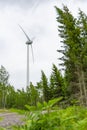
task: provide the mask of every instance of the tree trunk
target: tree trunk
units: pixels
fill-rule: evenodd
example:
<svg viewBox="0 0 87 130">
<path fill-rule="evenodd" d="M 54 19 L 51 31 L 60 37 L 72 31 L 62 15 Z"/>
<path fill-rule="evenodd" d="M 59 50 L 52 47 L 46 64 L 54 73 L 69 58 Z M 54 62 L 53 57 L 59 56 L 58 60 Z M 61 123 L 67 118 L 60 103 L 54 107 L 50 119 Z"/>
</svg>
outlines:
<svg viewBox="0 0 87 130">
<path fill-rule="evenodd" d="M 84 104 L 83 97 L 83 93 L 82 84 L 80 71 L 81 70 L 77 69 L 78 80 L 79 84 L 78 87 L 79 85 L 80 95 L 80 101 L 81 101 L 80 105 L 83 105 Z"/>
<path fill-rule="evenodd" d="M 85 78 L 83 70 L 81 73 L 82 75 L 81 74 L 82 79 L 82 83 L 84 94 L 85 102 L 86 107 L 87 105 L 87 94 L 86 89 Z"/>
</svg>

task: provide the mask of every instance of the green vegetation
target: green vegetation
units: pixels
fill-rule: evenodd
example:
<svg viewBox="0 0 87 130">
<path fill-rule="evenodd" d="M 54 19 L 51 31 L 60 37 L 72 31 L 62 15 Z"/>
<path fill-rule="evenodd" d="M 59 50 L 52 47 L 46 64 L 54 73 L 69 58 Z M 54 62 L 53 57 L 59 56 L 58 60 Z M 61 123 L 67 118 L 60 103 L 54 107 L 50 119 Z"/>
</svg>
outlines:
<svg viewBox="0 0 87 130">
<path fill-rule="evenodd" d="M 72 106 L 68 107 L 65 109 L 61 109 L 58 107 L 54 107 L 54 103 L 55 104 L 63 98 L 59 98 L 59 99 L 50 100 L 48 103 L 44 102 L 43 104 L 38 103 L 37 107 L 35 108 L 36 107 L 27 106 L 27 108 L 28 108 L 30 112 L 27 117 L 27 120 L 25 126 L 19 127 L 21 126 L 15 127 L 14 126 L 14 130 L 86 130 L 87 126 L 87 109 L 83 107 L 77 106 Z"/>
<path fill-rule="evenodd" d="M 0 106 L 1 110 L 2 108 L 11 109 L 9 108 L 21 109 L 26 109 L 25 105 L 26 105 L 36 106 L 38 101 L 39 102 L 43 103 L 45 101 L 47 102 L 52 99 L 55 98 L 62 96 L 64 96 L 64 81 L 62 76 L 57 67 L 53 64 L 52 71 L 52 73 L 50 77 L 50 83 L 49 83 L 47 78 L 44 72 L 42 70 L 41 73 L 41 81 L 36 84 L 38 85 L 34 86 L 31 81 L 29 88 L 28 88 L 26 92 L 24 89 L 15 91 L 14 87 L 9 84 L 8 82 L 8 78 L 4 79 L 7 80 L 6 83 L 6 84 L 2 81 L 0 84 Z M 7 72 L 5 68 L 1 66 L 1 70 L 0 68 L 1 74 L 1 79 L 5 78 L 3 77 L 8 77 Z M 2 77 L 2 72 L 4 72 L 4 73 Z"/>
<path fill-rule="evenodd" d="M 63 9 L 56 7 L 58 27 L 59 36 L 62 38 L 61 45 L 62 49 L 57 51 L 63 55 L 58 59 L 62 61 L 61 66 L 62 66 L 62 70 L 64 70 L 64 75 L 62 76 L 61 72 L 54 63 L 52 66 L 52 71 L 49 78 L 46 77 L 46 75 L 42 69 L 41 74 L 41 80 L 34 86 L 32 82 L 30 84 L 26 92 L 24 89 L 20 90 L 19 89 L 16 91 L 13 86 L 11 86 L 8 82 L 9 75 L 5 68 L 1 65 L 0 72 L 0 108 L 11 108 L 15 108 L 15 111 L 20 113 L 24 112 L 23 110 L 28 110 L 26 124 L 24 126 L 14 127 L 12 128 L 15 130 L 86 130 L 87 128 L 87 74 L 87 16 L 80 9 L 78 14 L 78 18 L 74 17 L 66 6 L 63 6 Z M 16 109 L 21 109 L 21 111 L 20 110 Z M 10 111 L 14 111 L 14 109 L 13 110 Z"/>
<path fill-rule="evenodd" d="M 61 66 L 62 65 L 65 69 L 65 73 L 64 78 L 65 76 L 65 82 L 67 89 L 68 95 L 71 99 L 75 99 L 79 100 L 81 106 L 82 105 L 87 105 L 87 70 L 87 17 L 80 9 L 79 12 L 78 18 L 74 18 L 74 17 L 66 6 L 63 6 L 63 10 L 59 8 L 56 7 L 57 15 L 58 28 L 59 34 L 62 40 L 62 49 L 57 51 L 61 53 L 62 53 L 62 57 L 60 59 L 62 62 Z"/>
<path fill-rule="evenodd" d="M 19 114 L 23 114 L 24 115 L 27 111 L 26 110 L 16 109 L 12 108 L 8 110 L 8 112 L 12 112 L 13 113 L 14 112 Z"/>
<path fill-rule="evenodd" d="M 5 130 L 5 129 L 0 127 L 0 130 Z"/>
</svg>

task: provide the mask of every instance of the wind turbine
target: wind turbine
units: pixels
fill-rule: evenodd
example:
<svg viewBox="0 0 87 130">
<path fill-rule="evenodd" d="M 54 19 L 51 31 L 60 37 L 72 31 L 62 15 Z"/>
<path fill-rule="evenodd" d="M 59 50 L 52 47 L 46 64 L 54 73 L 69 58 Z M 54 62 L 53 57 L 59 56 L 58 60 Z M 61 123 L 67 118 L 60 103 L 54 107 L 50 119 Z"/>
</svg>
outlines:
<svg viewBox="0 0 87 130">
<path fill-rule="evenodd" d="M 19 24 L 20 29 L 22 30 L 25 35 L 27 39 L 26 46 L 27 44 L 27 72 L 26 76 L 27 74 L 26 85 L 26 92 L 28 87 L 29 87 L 29 77 L 30 79 L 29 74 L 29 44 L 31 47 L 32 55 L 33 61 L 34 63 L 34 57 L 32 43 L 33 43 L 32 39 L 31 41 L 29 37 L 21 26 Z"/>
</svg>

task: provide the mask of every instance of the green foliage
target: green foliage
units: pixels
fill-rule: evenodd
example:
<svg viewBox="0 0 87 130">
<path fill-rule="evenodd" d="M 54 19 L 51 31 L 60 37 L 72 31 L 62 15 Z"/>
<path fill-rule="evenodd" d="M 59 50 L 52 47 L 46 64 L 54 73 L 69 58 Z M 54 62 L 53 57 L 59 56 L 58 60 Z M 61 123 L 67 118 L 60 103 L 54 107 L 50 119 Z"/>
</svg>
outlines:
<svg viewBox="0 0 87 130">
<path fill-rule="evenodd" d="M 36 111 L 33 110 L 36 110 L 31 107 L 33 106 L 27 106 L 28 109 L 29 107 L 30 113 L 30 114 L 28 118 L 30 119 L 27 121 L 27 129 L 32 130 L 37 130 L 42 129 L 43 130 L 50 129 L 48 130 L 52 129 L 53 126 L 50 125 L 53 124 L 52 125 L 56 124 L 57 122 L 55 118 L 55 114 L 53 114 L 53 112 L 51 112 L 53 106 L 63 98 L 61 96 L 61 98 L 50 100 L 48 103 L 44 101 L 43 104 L 39 103 L 37 104 Z M 55 119 L 54 124 L 51 122 L 53 122 L 53 119 Z M 51 117 L 51 115 L 52 116 L 52 120 Z M 50 114 L 52 113 L 52 115 Z"/>
<path fill-rule="evenodd" d="M 48 101 L 50 102 L 46 103 L 48 102 L 43 102 L 43 110 L 47 110 L 48 112 L 49 113 L 51 109 L 52 109 L 55 104 L 56 106 L 58 102 L 62 100 L 63 97 L 58 97 L 60 98 L 56 98 Z"/>
<path fill-rule="evenodd" d="M 62 53 L 62 57 L 58 59 L 60 59 L 63 63 L 61 64 L 64 66 L 65 70 L 65 78 L 68 94 L 68 95 L 78 99 L 78 97 L 80 97 L 80 104 L 84 104 L 87 105 L 87 94 L 86 90 L 87 82 L 87 48 L 87 17 L 80 9 L 79 12 L 79 17 L 77 18 L 75 18 L 66 6 L 63 6 L 63 9 L 57 8 L 56 6 L 57 16 L 58 28 L 59 34 L 62 40 L 62 47 L 63 49 L 57 51 L 60 53 Z M 80 96 L 76 96 L 76 95 L 80 95 Z M 83 96 L 84 98 L 84 99 L 82 98 Z"/>
<path fill-rule="evenodd" d="M 36 106 L 32 106 L 26 105 L 24 106 L 30 111 L 35 111 L 36 110 Z"/>
<path fill-rule="evenodd" d="M 4 120 L 2 119 L 4 118 L 0 117 L 0 121 Z"/>
<path fill-rule="evenodd" d="M 46 130 L 58 130 L 56 129 L 63 130 L 78 130 L 76 129 L 81 130 L 79 129 L 84 130 L 85 130 L 87 125 L 87 112 L 86 108 L 85 111 L 84 110 L 84 108 L 76 107 L 70 107 L 64 110 L 60 110 L 52 111 L 49 113 L 43 113 L 45 114 L 39 113 L 39 114 L 37 113 L 29 118 L 29 122 L 27 122 L 28 124 L 27 123 L 27 128 L 30 130 L 41 130 L 39 129 Z M 83 111 L 84 111 L 82 114 L 80 113 Z M 82 116 L 83 114 L 83 118 Z"/>
<path fill-rule="evenodd" d="M 26 92 L 24 89 L 19 90 L 21 89 L 19 89 L 15 90 L 15 88 L 9 84 L 8 85 L 3 83 L 3 85 L 1 85 L 2 83 L 0 85 L 0 108 L 4 107 L 5 108 L 13 108 L 22 109 L 26 109 L 28 108 L 24 106 L 26 105 L 35 107 L 39 101 L 40 102 L 44 104 L 44 103 L 49 102 L 49 100 L 54 98 L 54 97 L 56 98 L 62 96 L 64 96 L 64 90 L 65 92 L 64 84 L 64 80 L 62 76 L 57 67 L 53 64 L 52 73 L 50 77 L 50 82 L 48 82 L 48 80 L 44 72 L 45 71 L 41 71 L 41 81 L 36 84 L 38 85 L 34 86 L 31 81 L 30 84 L 30 85 L 27 90 Z M 8 74 L 6 70 L 4 71 L 4 67 L 2 67 L 1 72 L 6 72 L 5 73 L 4 75 Z M 3 79 L 4 81 L 4 79 L 3 75 L 1 79 Z M 7 79 L 6 83 L 8 81 Z M 38 105 L 40 105 L 39 103 Z"/>
<path fill-rule="evenodd" d="M 4 66 L 1 66 L 0 71 L 0 107 L 1 107 L 5 108 L 6 104 L 6 100 L 5 102 L 7 93 L 6 91 L 8 83 L 9 75 L 9 74 L 6 70 Z"/>
<path fill-rule="evenodd" d="M 4 128 L 0 127 L 0 130 L 7 130 Z"/>
<path fill-rule="evenodd" d="M 43 100 L 47 102 L 48 102 L 49 98 L 49 93 L 48 80 L 44 72 L 42 70 L 41 73 L 41 86 L 43 94 Z"/>
<path fill-rule="evenodd" d="M 52 106 L 49 113 L 47 106 L 45 110 L 45 112 L 41 110 L 44 109 L 44 105 L 42 108 L 38 110 L 33 111 L 31 107 L 31 111 L 29 115 L 28 116 L 25 126 L 19 127 L 17 127 L 13 130 L 86 130 L 87 126 L 87 109 L 83 107 L 75 106 L 69 107 L 65 109 L 60 109 L 56 107 L 56 108 L 55 110 L 55 106 L 53 110 Z M 50 101 L 49 105 L 49 107 L 51 103 L 54 106 L 53 104 L 56 104 L 52 102 L 54 102 L 54 101 Z M 55 99 L 55 101 L 56 103 L 57 99 Z M 45 104 L 46 107 L 47 105 L 48 104 Z"/>
<path fill-rule="evenodd" d="M 12 108 L 7 111 L 9 112 L 14 112 L 22 115 L 23 113 L 23 116 L 26 112 L 26 110 L 16 109 Z"/>
<path fill-rule="evenodd" d="M 47 103 L 48 102 L 45 102 L 42 104 L 38 102 L 37 105 L 38 106 L 30 106 L 28 105 L 26 106 L 29 111 L 30 112 L 27 112 L 26 116 L 27 116 L 26 120 L 25 125 L 21 126 L 12 126 L 11 130 L 86 130 L 87 126 L 87 109 L 85 107 L 75 106 L 68 107 L 65 109 L 61 109 L 55 104 L 59 104 L 57 103 L 62 100 L 62 97 L 59 98 L 51 100 Z M 20 112 L 19 110 L 13 110 L 15 109 L 11 110 L 12 112 L 14 111 L 19 113 Z M 1 129 L 4 130 L 6 129 Z M 21 113 L 22 111 L 21 109 Z M 24 111 L 23 112 L 24 114 Z"/>
<path fill-rule="evenodd" d="M 78 18 L 74 18 L 74 17 L 66 6 L 63 6 L 63 9 L 57 8 L 56 6 L 57 16 L 58 28 L 59 34 L 62 39 L 62 41 L 61 41 L 63 45 L 61 50 L 58 50 L 58 52 L 63 54 L 61 58 L 60 59 L 62 62 L 62 66 L 64 67 L 65 73 L 64 78 L 61 74 L 57 67 L 53 64 L 51 76 L 49 81 L 44 72 L 45 71 L 41 71 L 41 81 L 36 84 L 38 85 L 34 86 L 31 82 L 27 91 L 24 91 L 24 89 L 15 91 L 14 87 L 10 85 L 8 85 L 8 77 L 9 77 L 8 73 L 3 66 L 1 66 L 0 73 L 0 107 L 12 108 L 12 107 L 20 109 L 26 109 L 30 112 L 28 112 L 26 124 L 23 126 L 13 127 L 14 130 L 86 130 L 87 128 L 87 109 L 82 107 L 76 106 L 74 106 L 74 105 L 80 103 L 82 105 L 87 105 L 87 52 L 87 17 L 80 9 L 79 12 L 79 16 Z M 62 100 L 64 104 L 64 108 L 65 106 L 64 100 L 66 103 L 69 99 L 69 101 L 68 105 L 73 105 L 71 108 L 70 106 L 65 109 L 59 109 L 58 104 L 61 100 Z M 20 111 L 16 110 L 16 111 L 21 112 L 23 111 Z"/>
<path fill-rule="evenodd" d="M 39 93 L 34 85 L 30 82 L 30 85 L 27 92 L 29 96 L 30 101 L 29 104 L 33 106 L 37 106 L 36 105 L 39 99 Z"/>
<path fill-rule="evenodd" d="M 53 64 L 52 71 L 50 78 L 50 86 L 49 84 L 50 92 L 50 99 L 56 98 L 61 96 L 65 96 L 66 90 L 64 82 L 64 78 L 62 76 L 60 72 L 56 66 L 56 65 Z"/>
</svg>

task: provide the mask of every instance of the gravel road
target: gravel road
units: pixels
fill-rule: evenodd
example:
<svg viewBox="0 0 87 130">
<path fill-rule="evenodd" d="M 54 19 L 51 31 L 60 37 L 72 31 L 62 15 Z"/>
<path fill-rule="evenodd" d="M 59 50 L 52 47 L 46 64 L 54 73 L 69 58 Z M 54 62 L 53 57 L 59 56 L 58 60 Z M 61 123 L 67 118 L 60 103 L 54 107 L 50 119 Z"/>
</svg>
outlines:
<svg viewBox="0 0 87 130">
<path fill-rule="evenodd" d="M 16 113 L 8 113 L 4 112 L 6 113 L 1 113 L 0 116 L 2 119 L 0 122 L 0 127 L 7 128 L 14 125 L 23 125 L 24 123 L 23 119 L 26 117 L 24 115 L 20 115 Z"/>
</svg>

